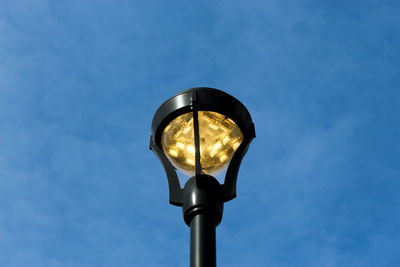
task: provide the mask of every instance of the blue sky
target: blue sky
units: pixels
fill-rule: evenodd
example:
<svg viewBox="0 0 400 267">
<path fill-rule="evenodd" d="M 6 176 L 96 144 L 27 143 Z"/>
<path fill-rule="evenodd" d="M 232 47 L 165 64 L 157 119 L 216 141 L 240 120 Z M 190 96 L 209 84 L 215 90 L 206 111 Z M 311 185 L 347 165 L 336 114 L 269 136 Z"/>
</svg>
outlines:
<svg viewBox="0 0 400 267">
<path fill-rule="evenodd" d="M 219 266 L 389 266 L 399 266 L 400 220 L 400 125 L 400 3 L 396 1 L 311 1 L 166 1 L 0 0 L 0 266 L 74 267 L 101 266 L 189 266 L 189 229 L 183 221 L 181 209 L 168 204 L 167 181 L 161 165 L 148 147 L 152 116 L 160 104 L 175 93 L 191 87 L 206 86 L 222 89 L 239 99 L 248 107 L 255 123 L 257 136 L 243 161 L 238 180 L 238 197 L 225 205 L 223 221 L 217 228 L 217 259 Z"/>
</svg>

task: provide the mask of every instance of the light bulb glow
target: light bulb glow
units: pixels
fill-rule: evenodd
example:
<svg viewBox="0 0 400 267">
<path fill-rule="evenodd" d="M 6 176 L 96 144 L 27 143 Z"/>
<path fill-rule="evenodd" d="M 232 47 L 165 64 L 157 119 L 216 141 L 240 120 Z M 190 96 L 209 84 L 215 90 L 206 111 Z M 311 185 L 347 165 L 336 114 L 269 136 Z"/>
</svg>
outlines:
<svg viewBox="0 0 400 267">
<path fill-rule="evenodd" d="M 219 129 L 219 126 L 215 124 L 211 123 L 209 125 L 210 128 L 216 131 Z"/>
<path fill-rule="evenodd" d="M 193 159 L 189 158 L 187 158 L 186 160 L 186 164 L 187 163 L 192 166 L 194 167 L 195 165 L 195 161 Z"/>
<path fill-rule="evenodd" d="M 210 151 L 210 153 L 209 153 L 211 157 L 214 157 L 216 153 L 217 153 L 219 149 L 222 145 L 220 141 L 219 141 L 213 145 Z"/>
<path fill-rule="evenodd" d="M 219 158 L 220 162 L 222 163 L 227 159 L 227 155 L 226 154 L 222 154 Z"/>
<path fill-rule="evenodd" d="M 215 174 L 225 169 L 243 140 L 243 135 L 240 129 L 233 120 L 219 113 L 208 111 L 198 111 L 199 134 L 200 144 L 200 160 L 202 168 L 202 172 L 206 174 Z M 162 150 L 167 151 L 166 155 L 174 166 L 176 168 L 186 175 L 191 176 L 195 174 L 195 151 L 193 121 L 193 113 L 189 112 L 178 117 L 171 121 L 165 128 L 162 134 L 161 140 Z"/>
<path fill-rule="evenodd" d="M 235 150 L 240 146 L 241 140 L 236 142 L 233 144 L 233 149 Z"/>
<path fill-rule="evenodd" d="M 177 147 L 182 150 L 185 149 L 185 145 L 181 142 L 177 142 L 176 144 L 176 148 Z"/>
<path fill-rule="evenodd" d="M 172 149 L 169 150 L 169 155 L 174 156 L 172 157 L 177 157 L 178 156 L 178 152 L 176 150 Z"/>
<path fill-rule="evenodd" d="M 227 134 L 223 139 L 223 144 L 226 145 L 230 140 L 229 136 Z"/>
<path fill-rule="evenodd" d="M 187 146 L 187 150 L 191 155 L 195 155 L 195 149 L 194 145 L 189 145 Z"/>
</svg>

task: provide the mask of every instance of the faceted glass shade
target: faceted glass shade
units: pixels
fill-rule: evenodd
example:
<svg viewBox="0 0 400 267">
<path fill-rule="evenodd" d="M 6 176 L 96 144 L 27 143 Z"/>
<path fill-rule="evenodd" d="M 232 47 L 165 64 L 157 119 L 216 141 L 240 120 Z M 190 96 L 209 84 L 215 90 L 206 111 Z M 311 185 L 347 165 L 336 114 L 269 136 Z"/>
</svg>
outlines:
<svg viewBox="0 0 400 267">
<path fill-rule="evenodd" d="M 199 132 L 200 146 L 200 160 L 202 168 L 202 173 L 211 175 L 215 175 L 226 168 L 243 139 L 243 135 L 240 129 L 234 121 L 223 115 L 215 112 L 207 111 L 198 111 Z M 162 149 L 176 169 L 189 176 L 195 175 L 195 149 L 193 119 L 193 113 L 189 112 L 176 118 L 169 123 L 164 130 L 161 139 Z"/>
</svg>

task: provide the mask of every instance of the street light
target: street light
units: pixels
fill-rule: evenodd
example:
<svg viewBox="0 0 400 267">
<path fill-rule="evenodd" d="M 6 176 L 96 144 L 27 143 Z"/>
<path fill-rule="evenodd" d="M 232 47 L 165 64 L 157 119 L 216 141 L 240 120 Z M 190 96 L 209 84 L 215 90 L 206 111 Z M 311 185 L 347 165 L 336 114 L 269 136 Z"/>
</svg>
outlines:
<svg viewBox="0 0 400 267">
<path fill-rule="evenodd" d="M 254 125 L 250 115 L 245 106 L 236 99 L 228 94 L 217 89 L 201 87 L 189 89 L 179 93 L 164 102 L 155 113 L 152 123 L 152 134 L 150 140 L 150 148 L 157 155 L 163 166 L 167 175 L 169 187 L 169 200 L 172 205 L 182 206 L 184 220 L 191 230 L 190 239 L 190 263 L 192 267 L 209 267 L 216 266 L 216 251 L 215 228 L 221 222 L 223 210 L 223 203 L 236 197 L 236 188 L 237 176 L 241 161 L 255 135 Z M 190 177 L 182 190 L 176 170 Z M 224 183 L 220 184 L 213 176 L 226 171 Z"/>
</svg>

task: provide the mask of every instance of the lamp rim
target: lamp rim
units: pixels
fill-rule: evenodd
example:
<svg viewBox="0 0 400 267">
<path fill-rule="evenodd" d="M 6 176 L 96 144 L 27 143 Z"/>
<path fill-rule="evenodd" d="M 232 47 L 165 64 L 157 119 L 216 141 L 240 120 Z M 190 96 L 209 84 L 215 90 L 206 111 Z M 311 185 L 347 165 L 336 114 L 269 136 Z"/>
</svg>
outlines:
<svg viewBox="0 0 400 267">
<path fill-rule="evenodd" d="M 152 135 L 157 146 L 161 147 L 161 137 L 164 129 L 172 120 L 182 115 L 193 111 L 193 107 L 196 105 L 197 111 L 210 111 L 219 113 L 233 120 L 241 130 L 244 138 L 254 138 L 255 136 L 254 125 L 250 114 L 245 106 L 238 100 L 229 94 L 217 89 L 208 87 L 195 87 L 178 93 L 166 100 L 157 110 L 153 118 L 152 125 Z"/>
</svg>

